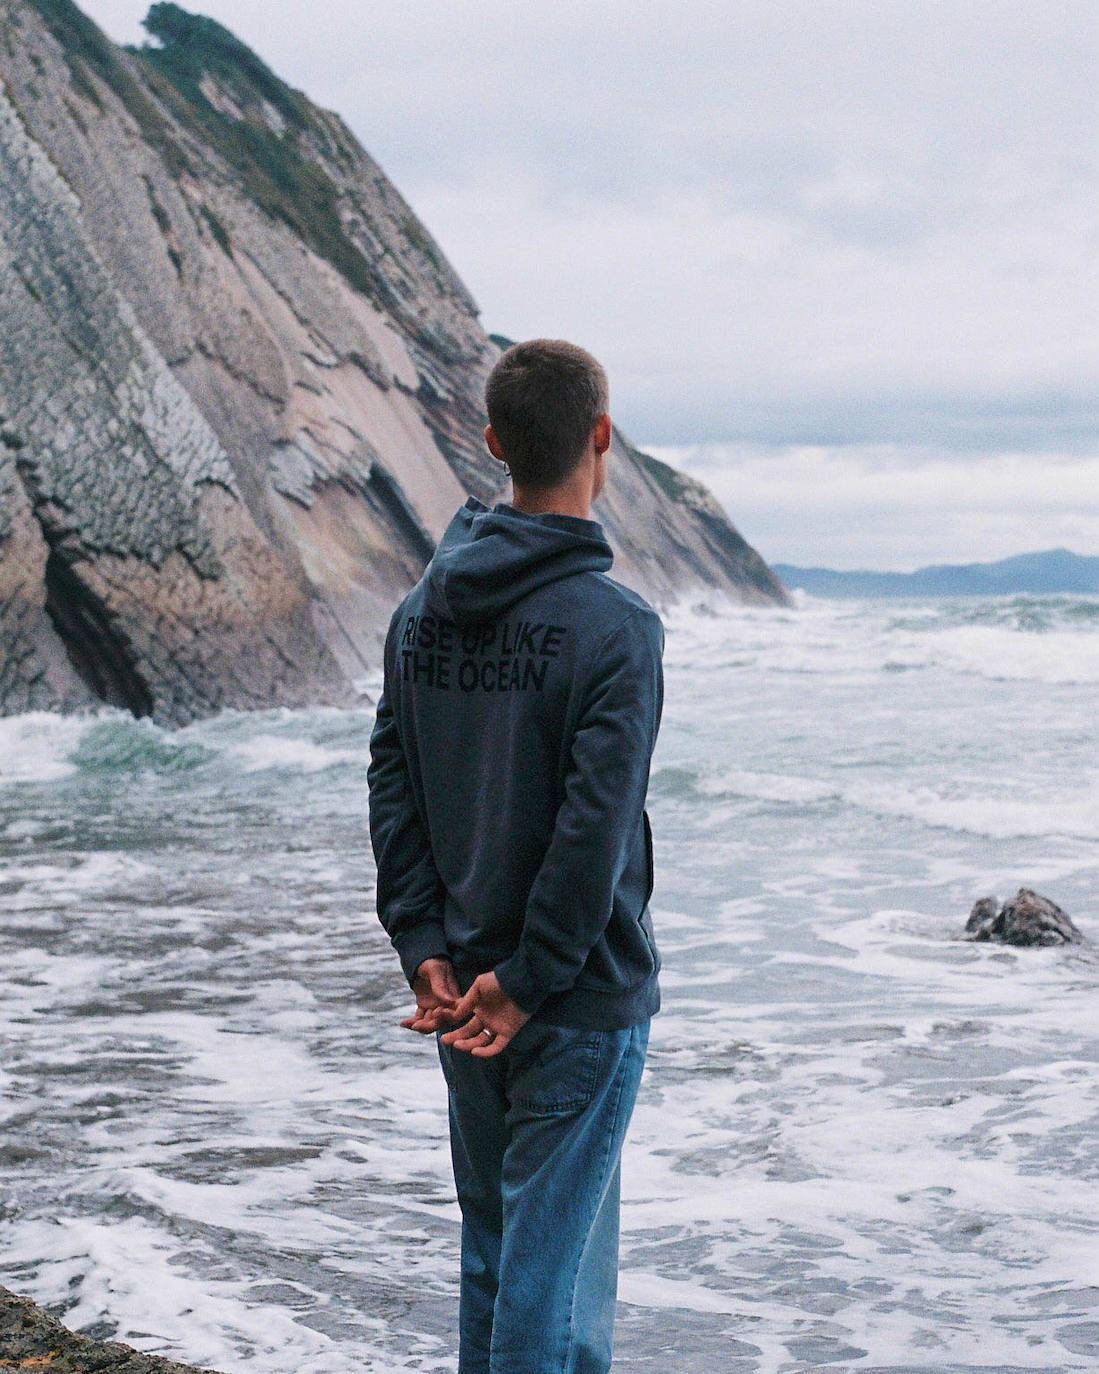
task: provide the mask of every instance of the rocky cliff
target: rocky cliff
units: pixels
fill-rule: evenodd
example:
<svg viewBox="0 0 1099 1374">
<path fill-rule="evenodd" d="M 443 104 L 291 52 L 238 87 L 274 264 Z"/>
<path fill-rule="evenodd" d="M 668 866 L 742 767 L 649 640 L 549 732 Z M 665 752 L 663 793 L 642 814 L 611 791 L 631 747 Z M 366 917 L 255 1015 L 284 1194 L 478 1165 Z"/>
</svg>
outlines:
<svg viewBox="0 0 1099 1374">
<path fill-rule="evenodd" d="M 470 491 L 488 502 L 503 496 L 498 468 L 482 450 L 482 385 L 498 350 L 479 325 L 476 306 L 425 228 L 341 120 L 290 88 L 222 26 L 169 4 L 154 4 L 145 23 L 152 41 L 139 51 L 117 48 L 68 0 L 0 0 L 0 643 L 0 712 L 74 706 L 99 699 L 174 722 L 225 707 L 349 700 L 351 680 L 373 665 L 392 601 L 416 578 L 452 511 Z M 662 603 L 699 584 L 759 602 L 782 600 L 782 588 L 702 486 L 615 438 L 613 485 L 599 512 L 616 551 L 616 574 Z"/>
</svg>

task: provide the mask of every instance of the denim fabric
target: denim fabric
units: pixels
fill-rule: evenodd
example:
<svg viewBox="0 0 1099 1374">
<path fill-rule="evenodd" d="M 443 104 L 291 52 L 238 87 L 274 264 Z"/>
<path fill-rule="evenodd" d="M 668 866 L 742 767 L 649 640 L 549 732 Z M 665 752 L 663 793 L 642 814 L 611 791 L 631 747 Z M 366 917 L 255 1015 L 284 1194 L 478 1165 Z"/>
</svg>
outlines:
<svg viewBox="0 0 1099 1374">
<path fill-rule="evenodd" d="M 561 1027 L 530 1021 L 499 1056 L 483 1060 L 438 1044 L 449 1093 L 451 1149 L 457 1192 L 463 1216 L 461 1273 L 459 1374 L 604 1374 L 610 1370 L 618 1270 L 619 1160 L 642 1072 L 649 1033 L 649 1021 L 624 1029 L 595 1031 Z"/>
</svg>

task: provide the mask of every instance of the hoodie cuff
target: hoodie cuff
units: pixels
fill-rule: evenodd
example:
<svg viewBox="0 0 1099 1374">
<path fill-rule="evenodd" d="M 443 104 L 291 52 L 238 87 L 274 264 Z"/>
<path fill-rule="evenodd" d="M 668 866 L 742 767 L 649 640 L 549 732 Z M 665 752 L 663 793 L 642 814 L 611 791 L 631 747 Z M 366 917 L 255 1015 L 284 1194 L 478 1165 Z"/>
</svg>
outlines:
<svg viewBox="0 0 1099 1374">
<path fill-rule="evenodd" d="M 442 921 L 425 921 L 394 937 L 392 942 L 399 956 L 406 977 L 411 987 L 418 967 L 428 958 L 450 958 Z"/>
<path fill-rule="evenodd" d="M 496 977 L 504 991 L 526 1014 L 533 1015 L 546 999 L 547 993 L 543 991 L 533 975 L 521 950 L 497 966 L 494 970 Z"/>
</svg>

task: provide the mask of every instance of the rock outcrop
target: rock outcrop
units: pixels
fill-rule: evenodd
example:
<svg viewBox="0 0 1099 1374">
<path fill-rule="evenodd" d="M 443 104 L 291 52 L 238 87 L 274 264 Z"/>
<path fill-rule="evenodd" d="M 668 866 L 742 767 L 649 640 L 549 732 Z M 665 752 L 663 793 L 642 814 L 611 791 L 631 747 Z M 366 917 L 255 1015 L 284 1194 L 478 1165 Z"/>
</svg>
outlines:
<svg viewBox="0 0 1099 1374">
<path fill-rule="evenodd" d="M 1015 896 L 999 906 L 995 897 L 984 897 L 975 903 L 966 924 L 966 938 L 975 941 L 991 941 L 1018 946 L 1046 946 L 1083 943 L 1084 937 L 1067 913 L 1049 899 L 1028 888 L 1020 888 Z"/>
<path fill-rule="evenodd" d="M 56 1374 L 204 1374 L 191 1367 L 139 1352 L 121 1343 L 100 1341 L 72 1332 L 35 1304 L 0 1287 L 0 1370 L 46 1370 Z"/>
<path fill-rule="evenodd" d="M 69 707 L 101 699 L 165 721 L 181 721 L 224 707 L 348 700 L 351 681 L 375 663 L 391 604 L 419 574 L 449 516 L 469 491 L 489 502 L 502 496 L 500 470 L 483 451 L 481 391 L 498 349 L 479 325 L 476 306 L 429 234 L 342 121 L 287 86 L 225 28 L 169 4 L 154 4 L 145 23 L 155 43 L 136 51 L 115 47 L 70 0 L 0 0 L 0 553 L 0 712 Z M 762 603 L 783 601 L 784 590 L 703 486 L 635 450 L 616 433 L 614 483 L 599 512 L 616 551 L 616 574 L 662 603 L 699 584 Z"/>
</svg>

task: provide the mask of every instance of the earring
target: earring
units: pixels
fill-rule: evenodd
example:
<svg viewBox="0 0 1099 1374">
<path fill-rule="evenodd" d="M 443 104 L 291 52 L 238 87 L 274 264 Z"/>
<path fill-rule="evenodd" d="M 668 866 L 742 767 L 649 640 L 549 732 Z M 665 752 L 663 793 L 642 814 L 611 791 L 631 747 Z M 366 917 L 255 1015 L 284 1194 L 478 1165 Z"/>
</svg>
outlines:
<svg viewBox="0 0 1099 1374">
<path fill-rule="evenodd" d="M 505 476 L 509 478 L 512 476 L 511 470 L 508 464 L 504 461 L 503 466 Z"/>
</svg>

